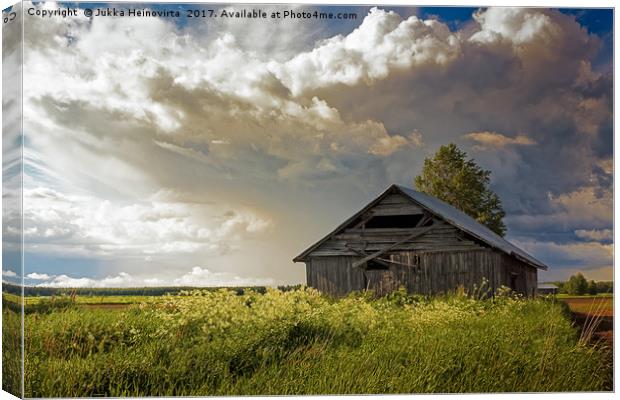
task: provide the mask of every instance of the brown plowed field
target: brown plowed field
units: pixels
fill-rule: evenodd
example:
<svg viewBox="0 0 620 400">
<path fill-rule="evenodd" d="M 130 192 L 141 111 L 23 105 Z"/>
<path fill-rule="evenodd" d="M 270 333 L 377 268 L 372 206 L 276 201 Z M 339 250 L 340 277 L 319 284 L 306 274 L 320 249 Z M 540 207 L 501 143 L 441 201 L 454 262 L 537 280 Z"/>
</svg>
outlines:
<svg viewBox="0 0 620 400">
<path fill-rule="evenodd" d="M 575 322 L 582 327 L 591 324 L 593 320 L 597 327 L 594 334 L 595 339 L 600 339 L 606 341 L 608 345 L 613 346 L 613 297 L 574 297 L 572 298 L 560 298 L 559 300 L 566 302 L 573 313 Z"/>
</svg>

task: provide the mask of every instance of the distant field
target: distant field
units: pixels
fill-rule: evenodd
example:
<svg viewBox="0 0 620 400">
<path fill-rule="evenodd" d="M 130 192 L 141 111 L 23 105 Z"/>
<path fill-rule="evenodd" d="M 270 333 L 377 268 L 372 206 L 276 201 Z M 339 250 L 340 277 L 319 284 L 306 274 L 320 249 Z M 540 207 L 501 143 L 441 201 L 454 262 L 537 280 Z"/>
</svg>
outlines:
<svg viewBox="0 0 620 400">
<path fill-rule="evenodd" d="M 577 297 L 561 297 L 560 300 L 566 303 L 574 314 L 574 322 L 583 329 L 591 329 L 595 338 L 604 340 L 610 348 L 613 347 L 613 296 L 579 296 Z"/>
<path fill-rule="evenodd" d="M 148 302 L 162 297 L 160 296 L 129 296 L 107 295 L 90 296 L 86 295 L 80 295 L 75 297 L 75 301 L 77 304 L 94 305 L 102 304 L 100 305 L 116 304 L 125 305 L 137 303 Z M 25 297 L 25 305 L 35 305 L 45 301 L 53 302 L 54 300 L 64 298 L 61 296 L 39 296 L 35 297 Z M 15 303 L 19 303 L 19 296 L 8 293 L 3 293 L 3 298 L 8 301 Z"/>
<path fill-rule="evenodd" d="M 561 294 L 557 294 L 556 297 L 560 299 L 569 298 L 613 298 L 613 293 L 599 293 L 601 294 L 591 295 L 577 295 Z"/>
<path fill-rule="evenodd" d="M 561 297 L 557 296 L 560 300 L 568 304 L 572 312 L 584 314 L 601 316 L 612 317 L 613 315 L 613 296 L 575 296 L 571 297 L 565 296 Z"/>
</svg>

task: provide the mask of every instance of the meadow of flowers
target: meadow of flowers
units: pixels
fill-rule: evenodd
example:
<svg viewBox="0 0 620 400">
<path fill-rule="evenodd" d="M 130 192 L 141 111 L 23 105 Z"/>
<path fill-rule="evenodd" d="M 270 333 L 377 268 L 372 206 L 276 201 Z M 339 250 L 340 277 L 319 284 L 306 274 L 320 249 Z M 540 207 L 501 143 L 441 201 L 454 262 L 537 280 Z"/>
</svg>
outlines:
<svg viewBox="0 0 620 400">
<path fill-rule="evenodd" d="M 129 307 L 120 311 L 75 306 L 55 311 L 29 313 L 25 317 L 25 396 L 30 397 L 199 395 L 389 393 L 592 391 L 611 390 L 611 363 L 607 349 L 583 341 L 561 305 L 544 299 L 522 299 L 505 293 L 485 300 L 461 294 L 425 299 L 398 292 L 377 300 L 369 294 L 357 294 L 338 300 L 326 298 L 311 288 L 290 291 L 269 290 L 264 294 L 248 291 L 241 295 L 229 290 L 188 292 Z"/>
</svg>

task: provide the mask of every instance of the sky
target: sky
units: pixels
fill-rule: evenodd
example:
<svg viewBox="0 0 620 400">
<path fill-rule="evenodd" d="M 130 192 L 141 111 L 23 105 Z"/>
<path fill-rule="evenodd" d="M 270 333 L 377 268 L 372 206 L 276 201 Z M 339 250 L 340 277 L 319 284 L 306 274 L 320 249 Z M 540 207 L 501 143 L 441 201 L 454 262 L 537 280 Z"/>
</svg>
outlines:
<svg viewBox="0 0 620 400">
<path fill-rule="evenodd" d="M 443 144 L 455 143 L 484 168 L 492 171 L 491 188 L 499 194 L 506 213 L 507 239 L 549 265 L 549 271 L 539 273 L 539 280 L 565 279 L 579 270 L 590 279 L 612 279 L 613 221 L 612 14 L 611 10 L 498 8 L 324 7 L 297 6 L 294 11 L 356 12 L 356 20 L 251 20 L 106 17 L 27 18 L 24 57 L 24 276 L 26 284 L 54 286 L 255 285 L 295 284 L 305 282 L 304 264 L 293 264 L 292 259 L 395 182 L 411 187 L 425 160 Z M 5 216 L 19 215 L 11 206 L 18 187 L 18 139 L 4 139 Z M 3 280 L 18 279 L 18 218 L 8 218 L 4 225 Z M 17 54 L 5 43 L 3 63 L 18 68 Z M 54 10 L 55 3 L 24 4 L 26 8 Z M 18 115 L 14 104 L 3 103 L 3 115 Z M 289 10 L 290 6 L 262 6 L 266 11 Z M 180 9 L 178 5 L 160 6 L 156 9 Z M 10 129 L 10 117 L 2 123 Z"/>
</svg>

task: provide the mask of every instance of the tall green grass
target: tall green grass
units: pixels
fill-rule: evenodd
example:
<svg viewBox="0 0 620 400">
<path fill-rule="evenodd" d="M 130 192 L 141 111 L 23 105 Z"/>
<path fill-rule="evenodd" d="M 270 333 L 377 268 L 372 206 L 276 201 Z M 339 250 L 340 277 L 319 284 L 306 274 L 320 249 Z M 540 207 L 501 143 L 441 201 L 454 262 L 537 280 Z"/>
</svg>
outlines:
<svg viewBox="0 0 620 400">
<path fill-rule="evenodd" d="M 611 390 L 611 366 L 606 350 L 578 342 L 579 334 L 558 304 L 543 300 L 526 300 L 504 295 L 482 301 L 461 295 L 430 299 L 411 297 L 401 292 L 386 298 L 374 299 L 368 295 L 355 295 L 339 300 L 328 299 L 310 288 L 286 292 L 269 290 L 264 294 L 250 292 L 240 295 L 228 290 L 192 292 L 129 308 L 123 311 L 74 308 L 48 313 L 34 313 L 26 316 L 26 397 L 201 395 L 391 393 L 596 391 Z"/>
<path fill-rule="evenodd" d="M 2 310 L 2 389 L 19 397 L 22 395 L 22 367 L 21 362 L 22 358 L 21 349 L 21 338 L 22 330 L 20 308 L 21 304 L 16 304 L 14 309 L 9 308 L 3 301 Z"/>
</svg>

